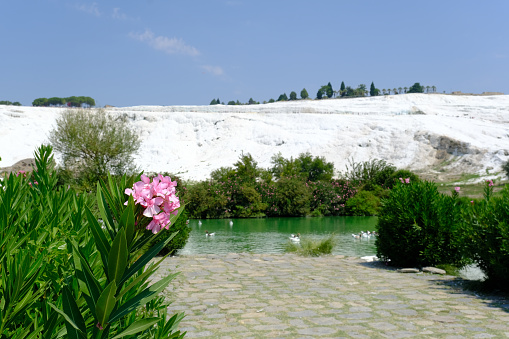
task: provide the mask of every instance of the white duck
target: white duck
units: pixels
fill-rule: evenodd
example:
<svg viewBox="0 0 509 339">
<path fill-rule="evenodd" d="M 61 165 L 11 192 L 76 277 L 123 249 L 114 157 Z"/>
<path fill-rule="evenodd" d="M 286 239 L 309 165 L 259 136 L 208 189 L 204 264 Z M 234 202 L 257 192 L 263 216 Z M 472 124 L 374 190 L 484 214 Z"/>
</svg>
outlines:
<svg viewBox="0 0 509 339">
<path fill-rule="evenodd" d="M 201 220 L 199 220 L 198 223 L 199 226 L 203 225 L 202 224 Z"/>
<path fill-rule="evenodd" d="M 300 242 L 300 233 L 296 234 L 298 235 L 290 234 L 292 235 L 288 238 L 292 241 L 295 242 Z"/>
<path fill-rule="evenodd" d="M 214 236 L 216 234 L 214 233 L 209 233 L 206 229 L 205 233 L 206 237 L 210 236 Z"/>
<path fill-rule="evenodd" d="M 233 222 L 231 219 L 229 222 L 230 227 L 233 226 Z"/>
</svg>

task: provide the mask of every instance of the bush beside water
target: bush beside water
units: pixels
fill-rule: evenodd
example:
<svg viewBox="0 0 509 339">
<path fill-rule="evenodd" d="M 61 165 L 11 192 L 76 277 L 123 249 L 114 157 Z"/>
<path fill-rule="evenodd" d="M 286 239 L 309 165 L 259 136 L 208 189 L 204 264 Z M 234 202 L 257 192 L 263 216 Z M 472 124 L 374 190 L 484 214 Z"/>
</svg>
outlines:
<svg viewBox="0 0 509 339">
<path fill-rule="evenodd" d="M 509 184 L 505 187 L 500 196 L 493 197 L 493 181 L 485 182 L 484 199 L 470 200 L 458 197 L 458 190 L 449 195 L 439 193 L 432 182 L 398 183 L 390 192 L 388 197 L 382 200 L 382 207 L 377 226 L 378 236 L 376 243 L 378 257 L 393 266 L 418 267 L 433 265 L 438 266 L 442 265 L 460 267 L 473 262 L 477 264 L 486 276 L 488 285 L 502 289 L 509 290 Z"/>
</svg>

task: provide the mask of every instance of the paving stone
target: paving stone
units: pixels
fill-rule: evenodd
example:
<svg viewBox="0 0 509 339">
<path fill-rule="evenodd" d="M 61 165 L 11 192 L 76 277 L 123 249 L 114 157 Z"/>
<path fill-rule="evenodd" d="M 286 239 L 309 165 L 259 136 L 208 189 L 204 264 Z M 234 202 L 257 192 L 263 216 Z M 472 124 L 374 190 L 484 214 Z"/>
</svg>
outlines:
<svg viewBox="0 0 509 339">
<path fill-rule="evenodd" d="M 167 299 L 173 302 L 168 309 L 170 313 L 185 312 L 186 316 L 180 324 L 180 330 L 186 330 L 189 338 L 364 338 L 400 338 L 415 337 L 438 338 L 509 338 L 509 300 L 502 295 L 484 296 L 462 289 L 462 281 L 446 275 L 422 274 L 401 274 L 389 266 L 373 264 L 367 265 L 357 258 L 333 256 L 306 258 L 291 254 L 263 255 L 241 253 L 228 255 L 209 255 L 173 257 L 164 260 L 154 280 L 160 279 L 176 269 L 182 272 L 175 284 L 165 290 Z"/>
</svg>

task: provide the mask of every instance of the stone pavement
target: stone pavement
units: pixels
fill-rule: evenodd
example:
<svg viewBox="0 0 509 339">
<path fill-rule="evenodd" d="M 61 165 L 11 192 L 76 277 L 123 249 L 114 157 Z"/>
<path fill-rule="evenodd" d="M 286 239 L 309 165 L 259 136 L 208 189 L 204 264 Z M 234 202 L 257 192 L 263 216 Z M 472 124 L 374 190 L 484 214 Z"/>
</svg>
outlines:
<svg viewBox="0 0 509 339">
<path fill-rule="evenodd" d="M 401 273 L 379 262 L 367 263 L 357 258 L 338 256 L 327 256 L 315 258 L 300 257 L 294 254 L 230 254 L 168 257 L 156 274 L 161 276 L 170 270 L 182 272 L 166 291 L 173 302 L 170 308 L 171 313 L 185 311 L 186 315 L 179 328 L 187 333 L 187 338 L 406 338 L 509 338 L 509 300 L 501 296 L 486 296 L 462 289 L 462 280 L 451 276 L 442 276 L 423 273 Z"/>
</svg>

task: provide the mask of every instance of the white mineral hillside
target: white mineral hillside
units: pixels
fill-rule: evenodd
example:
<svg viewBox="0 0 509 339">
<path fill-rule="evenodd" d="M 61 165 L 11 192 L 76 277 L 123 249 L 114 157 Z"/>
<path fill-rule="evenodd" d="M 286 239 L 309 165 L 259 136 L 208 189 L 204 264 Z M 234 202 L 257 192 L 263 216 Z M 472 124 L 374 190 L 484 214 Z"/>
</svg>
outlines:
<svg viewBox="0 0 509 339">
<path fill-rule="evenodd" d="M 232 166 L 242 153 L 251 153 L 261 168 L 270 167 L 271 157 L 279 152 L 286 158 L 308 152 L 315 156 L 322 156 L 334 163 L 336 171 L 343 171 L 350 158 L 358 162 L 376 158 L 383 159 L 399 167 L 431 173 L 437 170 L 458 173 L 494 174 L 501 171 L 501 165 L 509 159 L 509 96 L 459 96 L 435 94 L 407 94 L 349 99 L 310 100 L 247 106 L 143 106 L 107 109 L 113 113 L 127 116 L 142 140 L 142 146 L 136 158 L 137 165 L 149 172 L 171 172 L 187 179 L 201 180 L 207 178 L 212 170 L 225 166 Z M 0 106 L 0 167 L 7 167 L 25 158 L 32 158 L 34 150 L 48 139 L 48 134 L 62 108 L 44 108 Z"/>
</svg>

